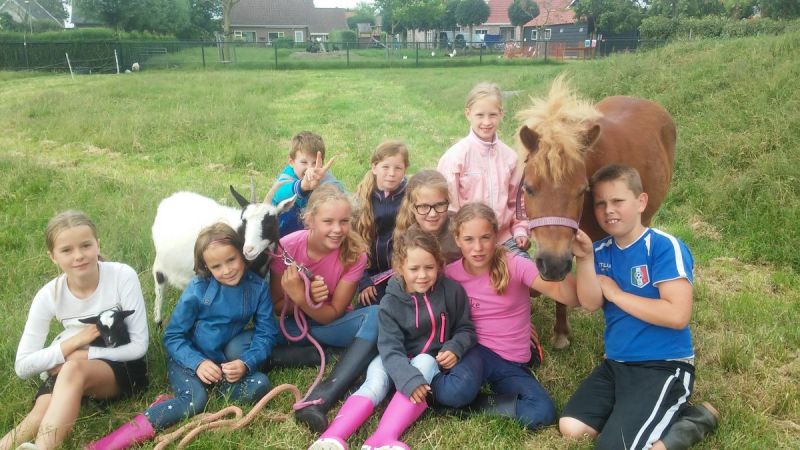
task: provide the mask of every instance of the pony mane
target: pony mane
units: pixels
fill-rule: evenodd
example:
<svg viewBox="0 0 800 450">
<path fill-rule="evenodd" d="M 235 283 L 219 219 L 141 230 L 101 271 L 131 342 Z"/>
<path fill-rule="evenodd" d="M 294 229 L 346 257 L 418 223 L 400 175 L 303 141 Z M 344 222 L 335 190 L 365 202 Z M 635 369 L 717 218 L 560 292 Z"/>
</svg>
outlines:
<svg viewBox="0 0 800 450">
<path fill-rule="evenodd" d="M 559 182 L 568 174 L 573 173 L 578 165 L 584 161 L 586 144 L 585 135 L 589 129 L 602 115 L 591 103 L 577 97 L 563 73 L 554 80 L 546 99 L 531 97 L 531 106 L 517 114 L 517 119 L 531 130 L 538 134 L 539 141 L 538 149 L 527 149 L 522 143 L 517 132 L 518 147 L 523 153 L 520 159 L 525 160 L 537 176 Z"/>
</svg>

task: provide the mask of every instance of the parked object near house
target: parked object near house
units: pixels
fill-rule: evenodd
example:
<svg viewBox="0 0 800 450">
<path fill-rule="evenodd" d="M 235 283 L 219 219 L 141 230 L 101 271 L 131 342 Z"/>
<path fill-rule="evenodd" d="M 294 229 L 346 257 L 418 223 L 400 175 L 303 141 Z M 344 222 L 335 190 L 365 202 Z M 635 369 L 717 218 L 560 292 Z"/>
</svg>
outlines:
<svg viewBox="0 0 800 450">
<path fill-rule="evenodd" d="M 182 290 L 186 287 L 194 274 L 194 261 L 193 254 L 195 241 L 201 229 L 217 222 L 223 222 L 228 224 L 244 237 L 243 254 L 251 267 L 263 277 L 266 273 L 268 261 L 267 253 L 274 252 L 279 240 L 278 215 L 291 207 L 296 197 L 291 197 L 275 206 L 271 204 L 274 193 L 281 184 L 275 183 L 262 203 L 255 202 L 255 193 L 249 202 L 230 185 L 230 191 L 242 209 L 238 209 L 222 205 L 211 199 L 192 192 L 179 192 L 171 195 L 160 202 L 152 228 L 152 236 L 156 252 L 152 270 L 155 286 L 154 322 L 160 325 L 164 290 L 167 283 L 176 288 Z"/>
</svg>

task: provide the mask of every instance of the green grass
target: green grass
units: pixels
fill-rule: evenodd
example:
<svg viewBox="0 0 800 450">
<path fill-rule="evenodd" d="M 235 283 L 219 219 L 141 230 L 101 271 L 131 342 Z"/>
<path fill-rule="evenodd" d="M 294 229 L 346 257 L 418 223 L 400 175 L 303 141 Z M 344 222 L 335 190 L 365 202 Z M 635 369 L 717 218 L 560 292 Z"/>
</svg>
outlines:
<svg viewBox="0 0 800 450">
<path fill-rule="evenodd" d="M 556 75 L 566 69 L 583 95 L 596 100 L 611 94 L 639 95 L 659 101 L 674 115 L 679 131 L 676 170 L 669 197 L 656 219 L 656 225 L 684 239 L 693 250 L 697 265 L 693 327 L 698 367 L 695 399 L 710 400 L 725 416 L 719 430 L 696 448 L 709 449 L 800 448 L 800 327 L 800 256 L 794 247 L 799 242 L 800 94 L 795 81 L 800 78 L 800 32 L 783 36 L 676 44 L 638 55 L 621 55 L 598 61 L 560 65 L 454 67 L 399 70 L 252 71 L 149 71 L 127 76 L 24 76 L 0 72 L 0 116 L 5 126 L 0 141 L 0 323 L 8 338 L 0 342 L 0 374 L 8 381 L 0 390 L 4 405 L 0 418 L 1 433 L 9 430 L 29 410 L 36 382 L 17 380 L 12 369 L 16 348 L 33 294 L 57 272 L 46 256 L 42 229 L 54 213 L 69 208 L 83 209 L 98 223 L 103 253 L 138 270 L 149 309 L 152 305 L 150 226 L 159 200 L 178 190 L 191 190 L 228 203 L 227 184 L 245 190 L 252 175 L 261 193 L 285 164 L 289 138 L 305 128 L 323 135 L 330 154 L 340 154 L 333 171 L 352 190 L 363 175 L 372 149 L 384 139 L 401 138 L 412 148 L 412 172 L 434 166 L 441 152 L 468 131 L 462 112 L 465 94 L 477 81 L 490 80 L 521 94 L 510 98 L 500 136 L 513 144 L 514 114 L 527 103 L 528 95 L 542 95 Z M 568 443 L 552 428 L 531 434 L 509 420 L 486 418 L 463 420 L 426 416 L 405 437 L 414 448 L 591 448 L 588 442 Z M 572 313 L 573 346 L 562 352 L 545 345 L 546 362 L 536 373 L 560 408 L 602 356 L 602 314 Z M 153 386 L 143 397 L 101 408 L 87 404 L 66 447 L 74 449 L 125 421 L 158 393 L 167 391 L 163 350 L 157 331 L 151 329 L 150 364 Z M 291 420 L 280 423 L 260 419 L 246 429 L 233 434 L 205 433 L 193 448 L 305 448 L 314 437 Z M 269 374 L 275 384 L 290 382 L 305 388 L 314 379 L 314 370 L 284 370 Z M 533 320 L 545 340 L 551 335 L 552 305 L 545 302 L 536 305 Z M 377 422 L 375 418 L 349 442 L 360 445 Z M 290 402 L 283 396 L 269 408 L 287 412 Z M 171 290 L 169 300 L 173 304 L 179 294 Z"/>
</svg>

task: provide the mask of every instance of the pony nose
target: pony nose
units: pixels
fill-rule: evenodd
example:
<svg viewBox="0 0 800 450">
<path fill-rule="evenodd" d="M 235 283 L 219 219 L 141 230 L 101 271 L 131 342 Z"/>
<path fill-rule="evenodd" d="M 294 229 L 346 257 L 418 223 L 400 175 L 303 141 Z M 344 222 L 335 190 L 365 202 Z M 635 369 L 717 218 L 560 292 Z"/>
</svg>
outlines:
<svg viewBox="0 0 800 450">
<path fill-rule="evenodd" d="M 550 254 L 539 254 L 535 259 L 535 263 L 543 280 L 548 281 L 562 281 L 571 270 L 572 266 L 572 262 L 571 258 L 565 258 Z"/>
</svg>

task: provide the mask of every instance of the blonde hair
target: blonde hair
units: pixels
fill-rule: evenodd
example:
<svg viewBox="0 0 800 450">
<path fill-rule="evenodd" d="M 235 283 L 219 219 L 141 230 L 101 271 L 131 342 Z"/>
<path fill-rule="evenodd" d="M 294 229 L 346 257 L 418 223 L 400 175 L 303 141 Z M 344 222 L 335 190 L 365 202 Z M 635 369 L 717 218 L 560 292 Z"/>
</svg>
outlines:
<svg viewBox="0 0 800 450">
<path fill-rule="evenodd" d="M 598 183 L 620 181 L 624 183 L 628 189 L 632 191 L 636 197 L 644 192 L 640 175 L 636 169 L 627 165 L 615 164 L 610 164 L 598 169 L 590 178 L 589 185 L 593 189 Z"/>
<path fill-rule="evenodd" d="M 324 161 L 325 155 L 325 145 L 321 136 L 315 133 L 308 131 L 302 131 L 293 136 L 291 143 L 291 147 L 289 155 L 290 158 L 295 159 L 298 152 L 300 152 L 311 155 L 315 157 L 318 152 Z"/>
<path fill-rule="evenodd" d="M 96 227 L 92 220 L 83 212 L 75 210 L 68 210 L 58 214 L 49 220 L 45 232 L 46 244 L 48 251 L 52 253 L 54 249 L 56 239 L 59 234 L 64 231 L 71 228 L 85 225 L 89 227 L 95 240 L 98 240 Z"/>
<path fill-rule="evenodd" d="M 204 252 L 213 244 L 220 244 L 229 245 L 235 248 L 241 257 L 244 259 L 243 252 L 243 239 L 230 225 L 219 222 L 202 229 L 197 237 L 194 248 L 194 271 L 199 277 L 207 278 L 212 275 L 203 257 Z"/>
<path fill-rule="evenodd" d="M 424 187 L 434 190 L 443 195 L 445 199 L 449 202 L 449 191 L 447 181 L 443 175 L 436 170 L 426 169 L 418 172 L 409 179 L 406 186 L 406 190 L 397 215 L 394 237 L 395 240 L 413 225 L 417 223 L 414 211 L 414 206 L 418 200 L 419 190 Z"/>
<path fill-rule="evenodd" d="M 486 82 L 481 82 L 474 86 L 467 96 L 466 100 L 465 109 L 470 109 L 473 104 L 480 100 L 487 99 L 494 99 L 496 105 L 501 112 L 503 111 L 503 99 L 501 90 L 497 84 Z"/>
<path fill-rule="evenodd" d="M 306 228 L 310 228 L 311 221 L 314 216 L 322 204 L 335 201 L 345 201 L 353 211 L 353 204 L 349 197 L 334 186 L 330 184 L 325 184 L 314 190 L 309 198 L 307 205 L 302 215 Z M 367 247 L 362 238 L 350 227 L 339 249 L 339 260 L 346 269 L 356 262 L 361 254 L 367 252 Z"/>
<path fill-rule="evenodd" d="M 365 175 L 357 187 L 356 196 L 359 202 L 359 208 L 353 228 L 362 238 L 368 248 L 371 248 L 373 242 L 376 238 L 376 232 L 371 198 L 376 185 L 376 178 L 370 169 Z M 385 159 L 394 156 L 401 155 L 406 168 L 409 166 L 409 154 L 408 149 L 402 141 L 396 140 L 389 140 L 381 143 L 374 151 L 370 161 L 371 168 Z"/>
<path fill-rule="evenodd" d="M 406 284 L 402 274 L 404 265 L 407 259 L 409 250 L 416 248 L 422 249 L 433 256 L 438 268 L 438 273 L 442 273 L 444 266 L 444 258 L 437 238 L 421 229 L 418 225 L 413 225 L 403 234 L 395 237 L 393 247 L 392 268 L 404 288 Z"/>
<path fill-rule="evenodd" d="M 462 224 L 475 219 L 484 219 L 490 224 L 496 237 L 499 229 L 498 221 L 494 212 L 490 207 L 482 203 L 476 202 L 465 204 L 453 218 L 454 224 L 454 231 L 456 238 L 460 237 Z M 500 245 L 496 245 L 490 263 L 490 271 L 492 286 L 498 295 L 502 295 L 507 287 L 510 280 L 510 276 L 506 259 L 506 250 L 504 246 Z"/>
</svg>

